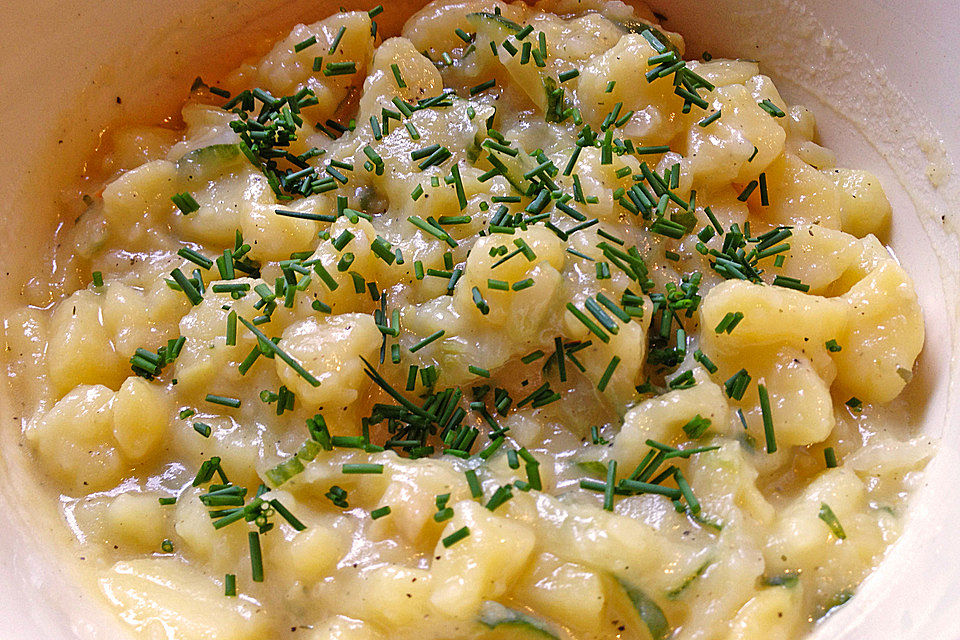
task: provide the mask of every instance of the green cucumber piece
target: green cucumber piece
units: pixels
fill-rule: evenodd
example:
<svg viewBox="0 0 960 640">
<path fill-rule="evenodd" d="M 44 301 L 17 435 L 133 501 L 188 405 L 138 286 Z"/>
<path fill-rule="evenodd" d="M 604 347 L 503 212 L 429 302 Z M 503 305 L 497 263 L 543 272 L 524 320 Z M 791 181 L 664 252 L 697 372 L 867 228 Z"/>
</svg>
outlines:
<svg viewBox="0 0 960 640">
<path fill-rule="evenodd" d="M 485 640 L 559 640 L 558 636 L 551 631 L 549 626 L 546 622 L 519 611 L 511 609 L 493 601 L 483 602 L 480 613 L 479 622 L 488 629 L 481 637 Z"/>
<path fill-rule="evenodd" d="M 607 472 L 607 466 L 603 462 L 595 461 L 583 461 L 575 463 L 578 468 L 591 475 L 599 477 L 605 477 Z"/>
<path fill-rule="evenodd" d="M 239 144 L 215 144 L 190 151 L 177 162 L 178 177 L 184 181 L 205 181 L 213 179 L 243 164 L 247 160 L 241 152 Z"/>
<path fill-rule="evenodd" d="M 515 34 L 521 31 L 522 27 L 518 24 L 500 15 L 487 12 L 477 12 L 466 15 L 467 20 L 475 29 L 479 29 L 483 28 L 496 33 L 502 39 Z M 489 32 L 485 35 L 491 35 Z"/>
<path fill-rule="evenodd" d="M 655 601 L 638 588 L 624 582 L 617 577 L 618 582 L 630 600 L 641 619 L 647 627 L 653 640 L 666 640 L 671 634 L 670 625 L 663 611 Z"/>
</svg>

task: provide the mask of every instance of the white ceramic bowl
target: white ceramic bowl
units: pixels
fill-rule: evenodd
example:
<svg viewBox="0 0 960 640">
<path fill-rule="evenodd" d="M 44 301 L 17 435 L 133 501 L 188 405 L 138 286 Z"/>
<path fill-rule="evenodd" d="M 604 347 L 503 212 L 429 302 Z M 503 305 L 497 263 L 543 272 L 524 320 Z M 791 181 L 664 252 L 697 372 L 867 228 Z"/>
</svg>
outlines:
<svg viewBox="0 0 960 640">
<path fill-rule="evenodd" d="M 959 255 L 956 233 L 960 186 L 950 159 L 960 157 L 960 91 L 956 84 L 960 71 L 954 51 L 960 39 L 960 12 L 956 0 L 919 0 L 906 6 L 895 1 L 775 0 L 653 0 L 653 8 L 668 18 L 667 26 L 686 35 L 690 52 L 758 59 L 791 102 L 801 102 L 816 111 L 823 140 L 837 151 L 841 165 L 870 169 L 879 175 L 896 211 L 890 242 L 915 281 L 927 319 L 927 343 L 913 397 L 926 432 L 940 441 L 939 453 L 928 468 L 925 485 L 914 498 L 906 531 L 877 572 L 860 588 L 858 597 L 823 624 L 815 638 L 845 639 L 956 640 L 960 600 L 954 587 L 960 580 L 960 502 L 955 493 L 960 477 L 960 425 L 955 424 L 960 402 L 960 373 L 956 372 Z M 106 125 L 119 120 L 155 123 L 176 112 L 196 75 L 212 80 L 297 22 L 317 20 L 342 6 L 370 8 L 359 0 L 166 0 L 157 3 L 134 0 L 4 0 L 0 5 L 0 181 L 0 269 L 0 310 L 18 306 L 21 286 L 40 263 L 25 257 L 38 255 L 58 222 L 59 190 L 77 175 Z M 0 618 L 6 640 L 126 637 L 95 594 L 81 590 L 67 556 L 77 554 L 57 526 L 44 525 L 42 516 L 51 506 L 30 503 L 13 401 L 4 395 L 0 415 L 0 483 L 0 546 L 4 558 L 0 575 Z M 386 33 L 397 29 L 405 2 L 391 0 L 379 22 Z"/>
</svg>

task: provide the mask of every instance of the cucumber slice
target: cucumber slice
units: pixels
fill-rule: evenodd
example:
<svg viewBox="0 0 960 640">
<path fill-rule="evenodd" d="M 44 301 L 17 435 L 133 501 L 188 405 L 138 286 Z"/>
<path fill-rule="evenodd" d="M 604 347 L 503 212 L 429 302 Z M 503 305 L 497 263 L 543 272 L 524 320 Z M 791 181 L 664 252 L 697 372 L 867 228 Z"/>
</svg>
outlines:
<svg viewBox="0 0 960 640">
<path fill-rule="evenodd" d="M 700 577 L 713 562 L 712 560 L 708 560 L 698 568 L 696 572 L 690 575 L 677 587 L 667 593 L 667 598 L 671 600 L 675 600 L 679 599 L 695 580 Z"/>
<path fill-rule="evenodd" d="M 826 602 L 819 606 L 819 610 L 815 617 L 819 620 L 831 614 L 837 609 L 841 607 L 851 600 L 854 596 L 854 591 L 846 589 L 839 592 Z"/>
<path fill-rule="evenodd" d="M 511 609 L 493 601 L 487 601 L 482 604 L 479 620 L 486 629 L 480 637 L 485 640 L 559 640 L 558 636 L 551 631 L 549 626 L 546 622 L 519 611 Z"/>
<path fill-rule="evenodd" d="M 264 473 L 265 479 L 275 488 L 280 486 L 303 471 L 305 467 L 303 464 L 314 460 L 320 451 L 321 445 L 312 440 L 307 440 L 295 454 L 286 460 L 278 464 Z"/>
<path fill-rule="evenodd" d="M 618 582 L 630 600 L 641 619 L 647 627 L 653 640 L 666 640 L 671 634 L 671 629 L 666 617 L 659 605 L 640 589 L 624 582 L 617 578 Z"/>
<path fill-rule="evenodd" d="M 766 577 L 763 579 L 763 583 L 768 586 L 781 586 L 787 588 L 795 588 L 799 582 L 799 573 L 793 572 L 787 572 L 782 574 Z"/>
<path fill-rule="evenodd" d="M 521 31 L 522 27 L 518 24 L 497 14 L 486 12 L 477 12 L 466 15 L 468 23 L 477 30 L 484 30 L 489 37 L 498 36 L 502 39 L 515 34 Z"/>
<path fill-rule="evenodd" d="M 575 463 L 578 468 L 591 475 L 599 477 L 605 477 L 607 472 L 607 467 L 605 463 L 597 461 L 583 461 Z"/>
<path fill-rule="evenodd" d="M 216 144 L 196 149 L 190 152 L 177 161 L 177 169 L 179 178 L 184 181 L 207 181 L 215 178 L 242 165 L 246 160 L 238 144 Z"/>
</svg>

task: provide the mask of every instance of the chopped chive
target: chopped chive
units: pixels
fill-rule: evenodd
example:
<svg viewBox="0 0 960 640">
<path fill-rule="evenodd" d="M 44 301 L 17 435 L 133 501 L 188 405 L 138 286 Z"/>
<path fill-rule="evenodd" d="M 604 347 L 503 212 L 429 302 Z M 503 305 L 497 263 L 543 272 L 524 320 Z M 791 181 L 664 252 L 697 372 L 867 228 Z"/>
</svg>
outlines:
<svg viewBox="0 0 960 640">
<path fill-rule="evenodd" d="M 521 358 L 521 362 L 524 364 L 529 364 L 544 356 L 544 352 L 539 349 Z"/>
<path fill-rule="evenodd" d="M 224 595 L 227 597 L 234 597 L 237 595 L 236 582 L 236 574 L 226 574 L 224 581 Z"/>
<path fill-rule="evenodd" d="M 486 369 L 480 368 L 473 365 L 469 365 L 468 368 L 469 372 L 482 377 L 487 378 L 491 377 L 490 372 Z"/>
<path fill-rule="evenodd" d="M 189 192 L 184 192 L 173 195 L 171 199 L 178 209 L 185 215 L 196 212 L 200 209 L 200 205 Z"/>
<path fill-rule="evenodd" d="M 199 422 L 195 422 L 193 425 L 194 430 L 201 435 L 206 438 L 210 437 L 211 431 L 211 427 L 204 423 Z"/>
<path fill-rule="evenodd" d="M 310 37 L 294 45 L 294 51 L 298 53 L 311 46 L 317 43 L 317 39 L 315 35 L 311 35 Z"/>
<path fill-rule="evenodd" d="M 410 347 L 409 351 L 413 353 L 423 348 L 445 335 L 445 330 L 438 330 Z"/>
<path fill-rule="evenodd" d="M 391 512 L 391 506 L 384 506 L 373 510 L 370 513 L 371 519 L 376 520 L 385 516 L 389 515 Z"/>
<path fill-rule="evenodd" d="M 769 206 L 769 199 L 767 187 L 767 181 L 765 172 L 760 174 L 758 179 L 760 191 L 760 200 L 762 206 Z"/>
<path fill-rule="evenodd" d="M 592 333 L 606 343 L 610 341 L 610 336 L 591 320 L 579 309 L 571 302 L 568 302 L 565 307 Z"/>
<path fill-rule="evenodd" d="M 863 404 L 861 400 L 854 396 L 847 400 L 844 404 L 853 411 L 859 413 L 862 409 Z"/>
<path fill-rule="evenodd" d="M 825 343 L 825 347 L 829 351 L 834 353 L 842 350 L 841 344 L 840 346 L 835 339 L 831 339 Z"/>
<path fill-rule="evenodd" d="M 330 46 L 328 52 L 331 56 L 335 53 L 345 33 L 346 29 L 345 25 L 341 25 Z"/>
<path fill-rule="evenodd" d="M 606 368 L 600 380 L 597 385 L 597 389 L 602 392 L 605 390 L 613 374 L 621 360 L 618 356 L 613 356 Z"/>
<path fill-rule="evenodd" d="M 311 374 L 298 362 L 277 344 L 271 340 L 251 323 L 239 316 L 240 321 L 257 337 L 261 347 L 266 346 L 270 352 L 275 354 L 310 384 L 314 387 L 320 386 L 320 382 Z"/>
<path fill-rule="evenodd" d="M 845 540 L 847 536 L 839 520 L 831 508 L 825 503 L 821 503 L 818 516 L 830 529 L 835 536 L 841 540 Z"/>
<path fill-rule="evenodd" d="M 468 527 L 464 526 L 451 534 L 443 538 L 442 541 L 444 548 L 448 548 L 453 545 L 462 540 L 470 535 L 470 531 Z"/>
<path fill-rule="evenodd" d="M 708 126 L 717 120 L 721 117 L 721 110 L 717 110 L 717 111 L 698 122 L 699 126 L 704 128 Z"/>
<path fill-rule="evenodd" d="M 778 275 L 774 278 L 772 285 L 779 286 L 803 292 L 808 292 L 810 287 L 809 285 L 802 282 L 798 279 L 786 276 Z"/>
<path fill-rule="evenodd" d="M 666 153 L 670 151 L 670 147 L 667 145 L 661 145 L 659 146 L 643 146 L 635 148 L 635 153 L 639 155 L 656 154 L 662 154 Z"/>
<path fill-rule="evenodd" d="M 562 72 L 558 76 L 560 82 L 565 82 L 579 76 L 579 70 L 575 68 Z"/>
<path fill-rule="evenodd" d="M 176 283 L 177 283 L 192 305 L 196 306 L 202 302 L 203 298 L 200 292 L 190 279 L 178 268 L 172 271 L 171 275 Z"/>
<path fill-rule="evenodd" d="M 469 93 L 472 96 L 482 92 L 495 86 L 497 81 L 493 78 L 489 80 L 474 86 L 470 88 Z"/>
<path fill-rule="evenodd" d="M 786 116 L 785 112 L 781 109 L 769 99 L 765 99 L 761 102 L 757 105 L 773 117 L 784 117 Z"/>
<path fill-rule="evenodd" d="M 505 281 L 496 279 L 489 279 L 488 277 L 487 284 L 488 288 L 495 290 L 505 291 L 509 290 L 509 283 Z"/>
<path fill-rule="evenodd" d="M 467 483 L 473 498 L 477 498 L 482 497 L 483 494 L 481 485 L 476 473 L 475 470 L 470 469 L 465 472 Z"/>
<path fill-rule="evenodd" d="M 675 468 L 673 472 L 674 474 L 674 478 L 679 488 L 693 515 L 697 515 L 701 512 L 701 507 L 690 486 L 679 468 Z"/>
<path fill-rule="evenodd" d="M 102 273 L 99 271 L 94 271 L 92 274 L 92 282 L 95 287 L 103 287 L 104 283 Z"/>
<path fill-rule="evenodd" d="M 211 403 L 234 408 L 238 408 L 242 405 L 239 399 L 222 396 L 211 394 L 207 394 L 205 398 L 206 401 Z"/>
<path fill-rule="evenodd" d="M 356 63 L 352 61 L 347 62 L 328 62 L 322 73 L 326 76 L 351 75 L 357 73 Z M 328 166 L 327 171 L 334 175 Z M 341 183 L 346 181 L 341 179 Z M 338 179 L 342 178 L 342 175 Z"/>
<path fill-rule="evenodd" d="M 183 247 L 178 250 L 177 254 L 187 260 L 205 269 L 209 270 L 215 263 L 201 254 L 187 247 Z"/>
<path fill-rule="evenodd" d="M 391 63 L 390 67 L 399 88 L 406 88 L 407 86 L 401 74 L 399 67 L 396 63 Z"/>
<path fill-rule="evenodd" d="M 460 210 L 464 210 L 467 206 L 467 201 L 461 176 L 459 162 L 451 166 L 451 172 L 453 176 L 457 196 Z"/>
<path fill-rule="evenodd" d="M 758 389 L 765 436 L 766 447 L 767 453 L 774 453 L 777 449 L 772 416 L 768 392 L 764 384 L 758 384 Z"/>
<path fill-rule="evenodd" d="M 349 463 L 342 465 L 342 473 L 347 474 L 382 474 L 384 468 L 382 464 L 368 463 Z"/>
<path fill-rule="evenodd" d="M 835 451 L 833 447 L 826 447 L 824 450 L 825 463 L 827 468 L 836 468 L 838 465 L 838 463 Z"/>
<path fill-rule="evenodd" d="M 248 543 L 250 555 L 252 579 L 255 582 L 263 582 L 264 577 L 263 572 L 262 552 L 259 537 L 258 531 L 250 531 L 248 534 Z"/>
<path fill-rule="evenodd" d="M 298 519 L 281 503 L 275 499 L 270 500 L 270 504 L 277 513 L 282 517 L 297 531 L 302 531 L 306 529 L 306 526 Z"/>
<path fill-rule="evenodd" d="M 752 180 L 743 190 L 738 196 L 737 199 L 742 202 L 746 202 L 752 194 L 759 184 L 757 180 Z"/>
<path fill-rule="evenodd" d="M 614 498 L 617 464 L 616 460 L 610 460 L 607 468 L 606 481 L 604 489 L 603 509 L 607 511 L 614 511 Z"/>
</svg>

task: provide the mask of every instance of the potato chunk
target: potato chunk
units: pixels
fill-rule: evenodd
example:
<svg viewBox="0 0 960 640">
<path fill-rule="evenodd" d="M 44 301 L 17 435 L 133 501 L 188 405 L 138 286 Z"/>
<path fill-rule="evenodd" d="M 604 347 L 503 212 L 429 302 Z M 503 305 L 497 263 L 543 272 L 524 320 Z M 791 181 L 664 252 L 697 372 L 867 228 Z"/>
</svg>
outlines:
<svg viewBox="0 0 960 640">
<path fill-rule="evenodd" d="M 365 314 L 343 314 L 324 318 L 309 318 L 290 325 L 283 333 L 280 346 L 285 350 L 319 381 L 319 386 L 313 386 L 280 358 L 276 358 L 278 377 L 304 401 L 315 406 L 330 405 L 338 407 L 346 406 L 354 401 L 369 383 L 363 372 L 361 357 L 372 360 L 381 343 L 381 335 L 372 317 Z"/>
</svg>

